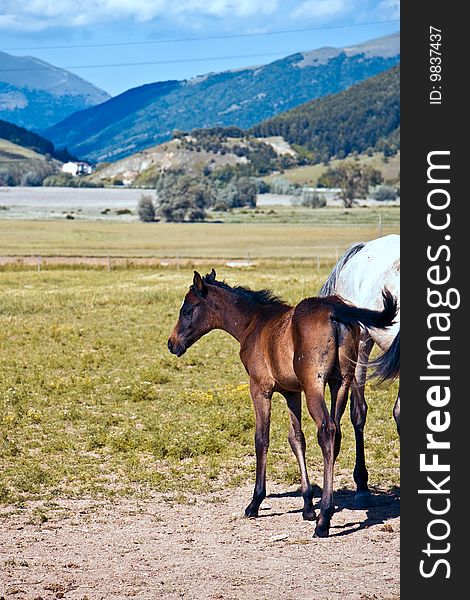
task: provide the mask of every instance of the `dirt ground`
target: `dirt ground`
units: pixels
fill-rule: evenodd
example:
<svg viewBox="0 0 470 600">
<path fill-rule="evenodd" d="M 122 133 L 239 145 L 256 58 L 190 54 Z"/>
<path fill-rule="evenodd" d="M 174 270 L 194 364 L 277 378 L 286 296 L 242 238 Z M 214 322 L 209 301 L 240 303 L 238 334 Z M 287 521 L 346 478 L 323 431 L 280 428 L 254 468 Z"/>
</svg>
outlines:
<svg viewBox="0 0 470 600">
<path fill-rule="evenodd" d="M 58 597 L 68 600 L 168 599 L 333 600 L 337 599 L 392 600 L 399 598 L 399 499 L 396 494 L 375 493 L 373 509 L 355 511 L 352 491 L 337 492 L 335 499 L 337 507 L 328 539 L 312 539 L 313 524 L 302 520 L 300 510 L 303 502 L 293 487 L 269 485 L 270 494 L 264 503 L 258 519 L 246 519 L 241 515 L 251 496 L 251 485 L 229 491 L 224 499 L 220 494 L 199 496 L 190 505 L 175 503 L 163 495 L 154 496 L 151 500 L 77 501 L 64 500 L 54 505 L 29 504 L 26 508 L 0 511 L 0 600 L 47 600 Z"/>
</svg>

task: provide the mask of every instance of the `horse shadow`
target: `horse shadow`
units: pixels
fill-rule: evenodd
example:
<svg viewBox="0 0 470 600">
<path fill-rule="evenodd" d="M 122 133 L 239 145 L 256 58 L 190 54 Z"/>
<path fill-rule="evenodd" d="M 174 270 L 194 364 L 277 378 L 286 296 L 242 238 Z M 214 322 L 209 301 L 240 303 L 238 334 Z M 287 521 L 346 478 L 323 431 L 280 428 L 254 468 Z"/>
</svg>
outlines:
<svg viewBox="0 0 470 600">
<path fill-rule="evenodd" d="M 365 509 L 361 509 L 357 507 L 354 491 L 344 488 L 335 491 L 335 513 L 343 512 L 344 509 L 363 513 L 365 511 L 366 515 L 364 520 L 357 520 L 337 525 L 332 522 L 330 530 L 330 537 L 339 537 L 355 533 L 360 530 L 379 525 L 385 525 L 388 520 L 398 517 L 400 514 L 400 487 L 394 487 L 388 491 L 375 488 L 371 488 L 371 506 Z M 301 498 L 301 492 L 298 490 L 291 492 L 271 493 L 266 498 L 292 498 L 297 497 Z M 301 513 L 303 509 L 299 509 L 289 510 L 284 512 L 260 514 L 260 517 L 279 516 L 283 514 Z M 314 497 L 318 498 L 314 508 L 319 509 L 320 501 L 322 490 L 318 486 L 314 485 Z"/>
</svg>

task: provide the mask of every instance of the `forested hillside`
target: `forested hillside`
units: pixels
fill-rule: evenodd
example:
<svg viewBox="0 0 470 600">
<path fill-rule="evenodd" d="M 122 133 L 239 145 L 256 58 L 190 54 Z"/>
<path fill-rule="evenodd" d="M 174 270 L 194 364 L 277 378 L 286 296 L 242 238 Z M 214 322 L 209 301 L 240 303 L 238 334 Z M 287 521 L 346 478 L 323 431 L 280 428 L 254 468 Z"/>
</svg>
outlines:
<svg viewBox="0 0 470 600">
<path fill-rule="evenodd" d="M 342 92 L 309 102 L 263 122 L 249 130 L 253 135 L 262 137 L 273 136 L 281 136 L 291 144 L 300 146 L 311 152 L 314 162 L 326 161 L 333 157 L 342 158 L 354 152 L 380 151 L 387 155 L 395 153 L 399 148 L 400 116 L 400 68 L 398 66 L 357 84 Z"/>
</svg>

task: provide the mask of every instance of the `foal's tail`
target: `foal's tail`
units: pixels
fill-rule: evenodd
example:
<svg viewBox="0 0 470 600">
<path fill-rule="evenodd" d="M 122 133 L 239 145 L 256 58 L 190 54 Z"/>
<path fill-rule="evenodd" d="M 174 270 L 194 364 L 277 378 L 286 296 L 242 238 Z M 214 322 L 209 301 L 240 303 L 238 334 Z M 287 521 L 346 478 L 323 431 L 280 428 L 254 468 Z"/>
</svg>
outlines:
<svg viewBox="0 0 470 600">
<path fill-rule="evenodd" d="M 384 309 L 381 311 L 372 310 L 364 308 L 360 308 L 341 302 L 334 302 L 331 320 L 341 323 L 347 327 L 352 327 L 362 325 L 366 328 L 372 327 L 382 329 L 389 327 L 393 324 L 397 313 L 397 299 L 393 296 L 389 290 L 385 289 L 382 292 Z"/>
<path fill-rule="evenodd" d="M 372 376 L 372 378 L 378 378 L 382 382 L 395 379 L 399 376 L 400 372 L 400 330 L 395 337 L 392 343 L 385 353 L 369 363 L 374 369 Z"/>
</svg>

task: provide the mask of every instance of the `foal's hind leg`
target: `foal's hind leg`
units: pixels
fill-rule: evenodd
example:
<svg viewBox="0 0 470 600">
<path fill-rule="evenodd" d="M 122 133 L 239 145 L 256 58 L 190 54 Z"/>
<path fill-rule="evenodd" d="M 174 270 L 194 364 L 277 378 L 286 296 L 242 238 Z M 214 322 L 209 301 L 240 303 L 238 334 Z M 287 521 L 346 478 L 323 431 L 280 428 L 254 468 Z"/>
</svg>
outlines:
<svg viewBox="0 0 470 600">
<path fill-rule="evenodd" d="M 364 390 L 367 373 L 367 365 L 374 342 L 369 336 L 367 332 L 363 332 L 359 344 L 359 349 L 356 369 L 352 387 L 350 409 L 350 416 L 354 429 L 356 445 L 356 461 L 353 474 L 357 489 L 355 499 L 357 508 L 367 508 L 371 506 L 372 501 L 372 497 L 368 487 L 368 473 L 365 462 L 364 441 L 364 429 L 366 421 L 367 411 L 367 404 L 365 399 Z"/>
<path fill-rule="evenodd" d="M 304 502 L 302 514 L 304 520 L 315 520 L 316 516 L 313 504 L 313 490 L 310 484 L 307 471 L 305 459 L 305 453 L 306 447 L 305 438 L 301 426 L 301 392 L 282 392 L 285 398 L 289 409 L 290 421 L 290 427 L 288 439 L 292 450 L 297 460 L 299 466 L 301 478 L 301 491 Z"/>
<path fill-rule="evenodd" d="M 326 383 L 337 369 L 338 343 L 338 335 L 336 326 L 330 319 L 330 315 L 327 311 L 319 310 L 311 314 L 309 319 L 294 331 L 294 371 L 305 393 L 308 410 L 317 427 L 317 437 L 323 456 L 324 471 L 322 496 L 320 506 L 320 513 L 316 520 L 315 537 L 328 537 L 331 518 L 334 512 L 333 495 L 333 483 L 334 465 L 336 456 L 335 445 L 337 444 L 336 425 L 326 406 L 324 395 Z"/>
<path fill-rule="evenodd" d="M 320 506 L 320 513 L 317 519 L 315 531 L 315 536 L 320 537 L 327 537 L 329 534 L 329 530 L 331 518 L 334 512 L 333 495 L 333 477 L 335 457 L 335 448 L 336 428 L 335 424 L 328 411 L 324 398 L 324 385 L 323 381 L 319 380 L 312 384 L 304 385 L 308 410 L 314 420 L 317 427 L 317 438 L 323 454 L 324 471 L 322 496 Z"/>
</svg>

